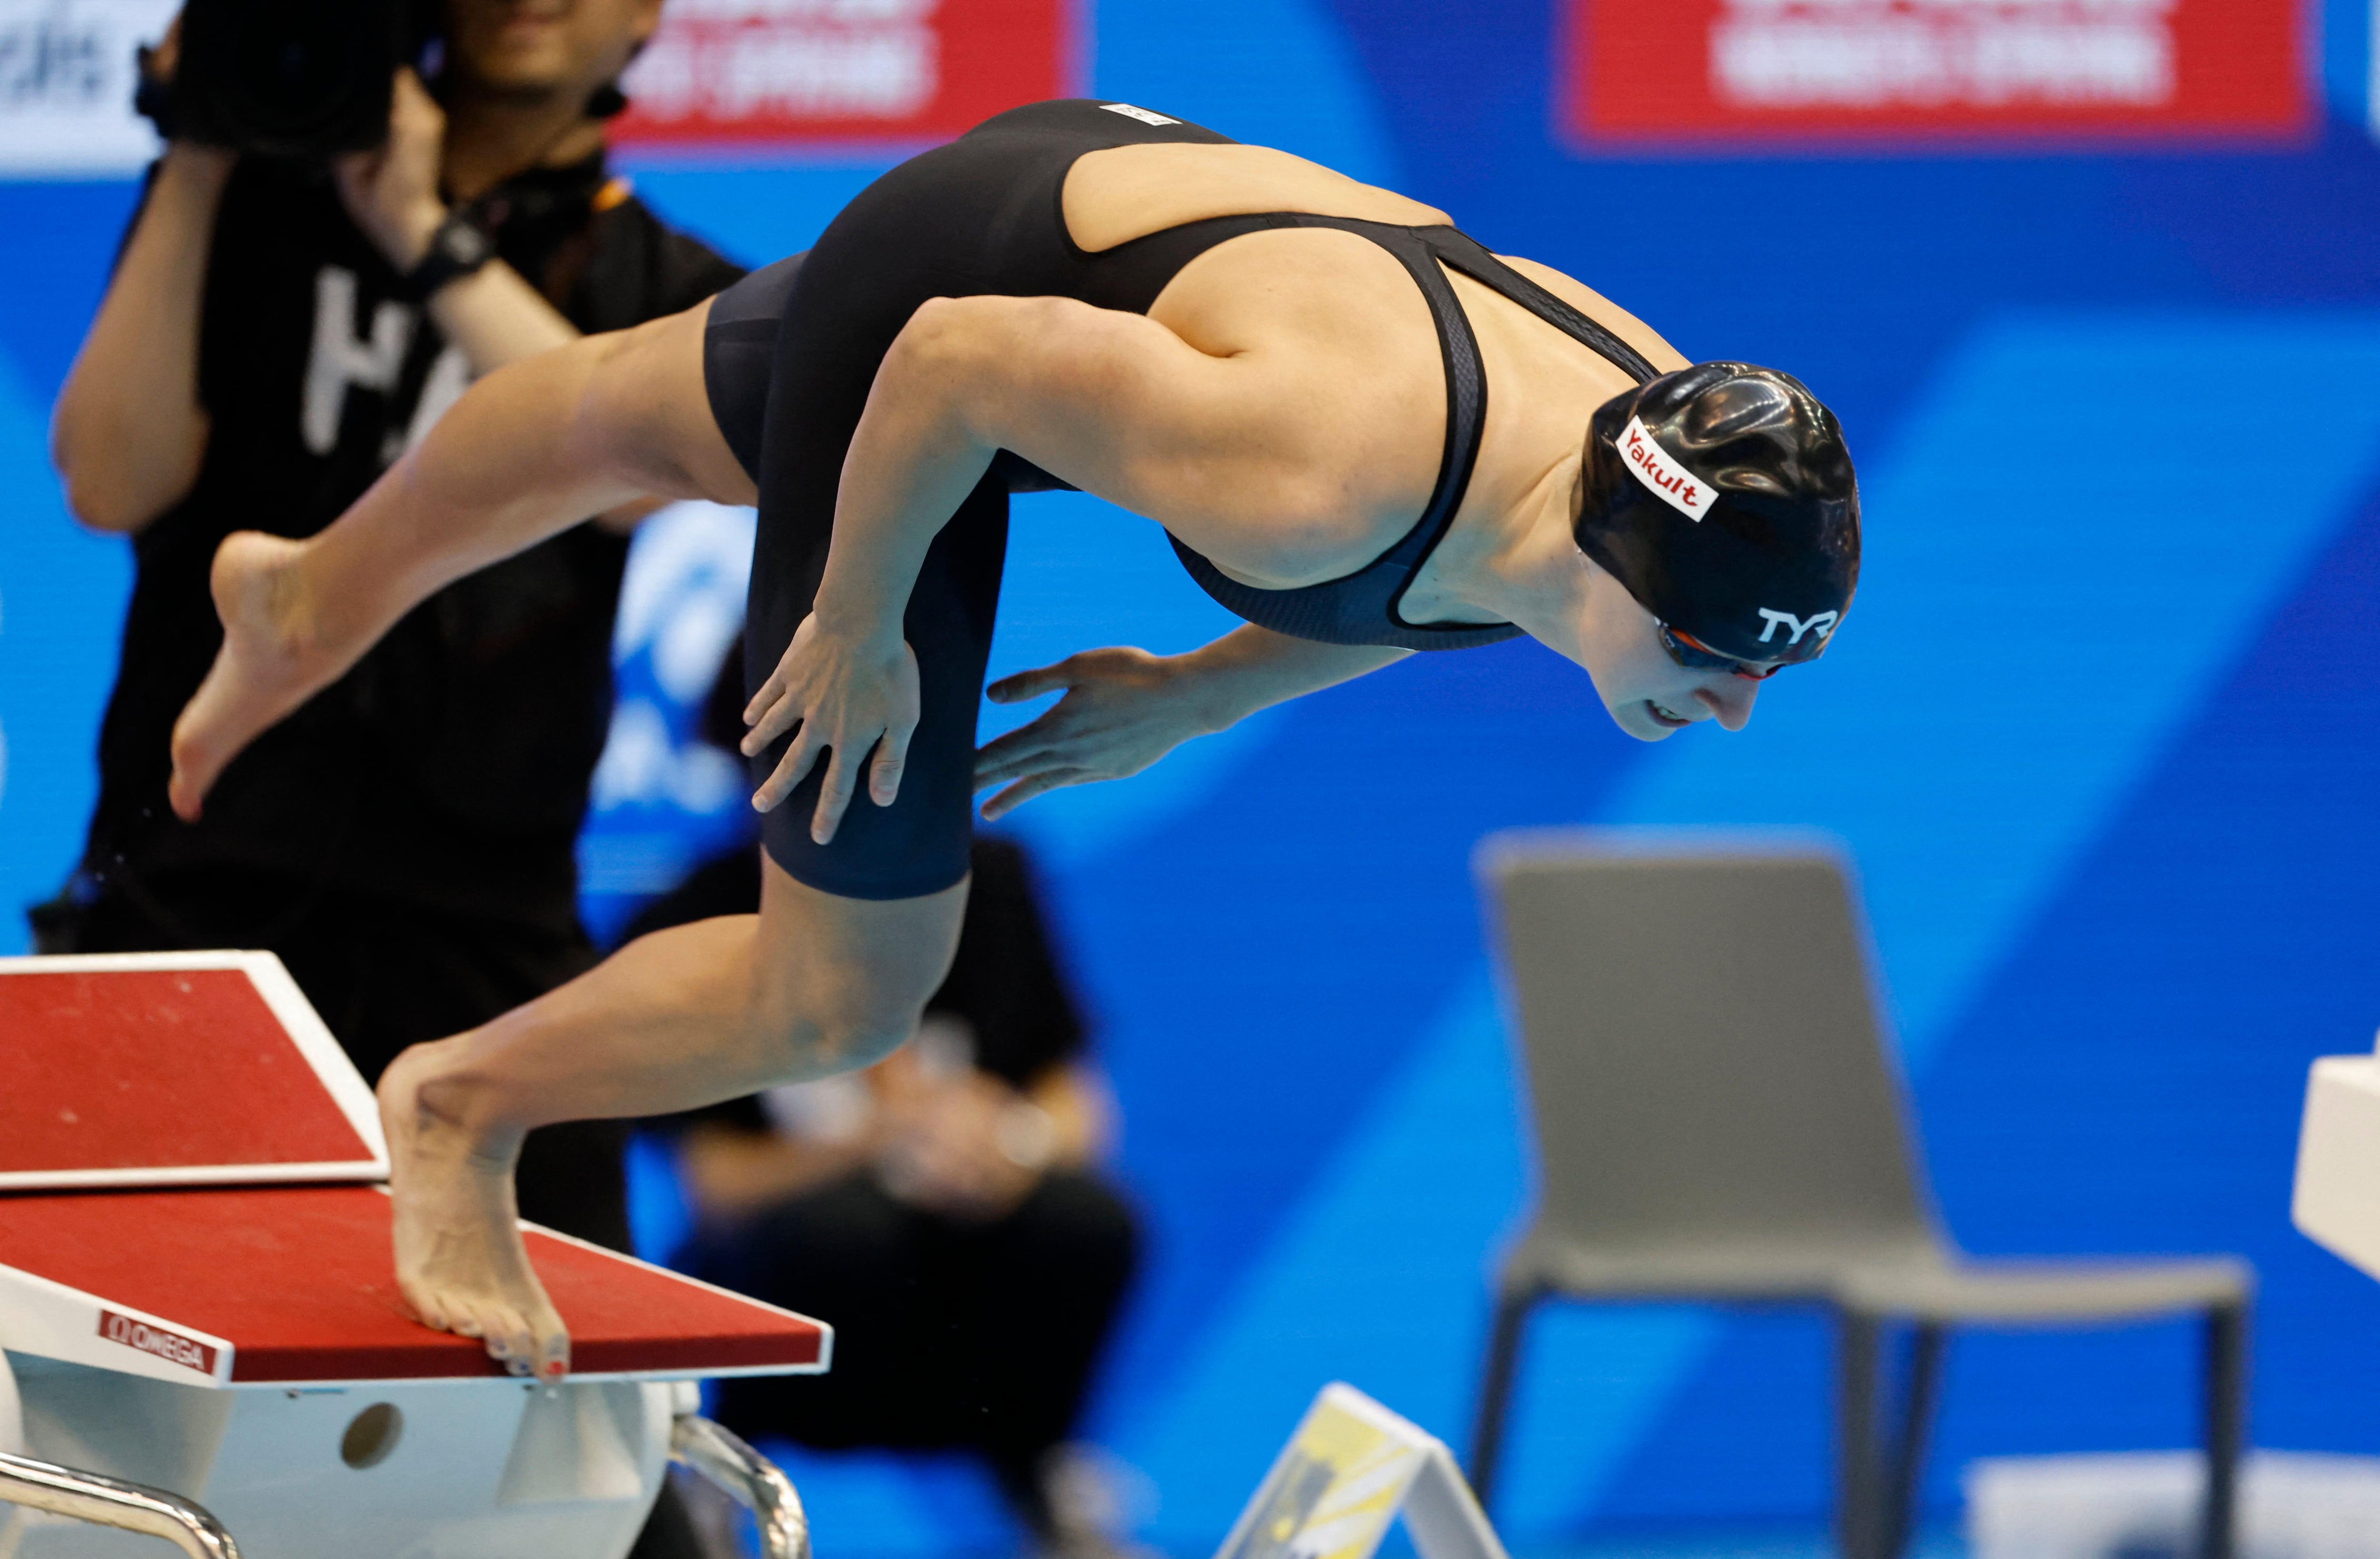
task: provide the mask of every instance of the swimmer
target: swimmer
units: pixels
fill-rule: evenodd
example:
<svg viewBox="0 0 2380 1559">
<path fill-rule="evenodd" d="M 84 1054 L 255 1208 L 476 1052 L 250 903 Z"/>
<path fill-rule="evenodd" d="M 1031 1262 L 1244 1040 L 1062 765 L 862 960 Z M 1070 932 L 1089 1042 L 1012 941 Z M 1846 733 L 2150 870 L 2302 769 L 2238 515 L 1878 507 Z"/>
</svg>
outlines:
<svg viewBox="0 0 2380 1559">
<path fill-rule="evenodd" d="M 1423 203 L 1135 106 L 1076 100 L 1022 107 L 895 168 L 856 198 L 807 254 L 775 263 L 687 313 L 569 346 L 490 374 L 338 521 L 308 542 L 235 534 L 213 566 L 225 645 L 175 732 L 173 804 L 188 817 L 243 745 L 339 675 L 410 608 L 442 585 L 585 518 L 650 495 L 759 506 L 745 652 L 756 806 L 765 811 L 763 908 L 645 936 L 583 977 L 479 1029 L 406 1052 L 379 1088 L 394 1160 L 397 1276 L 423 1321 L 477 1337 L 514 1369 L 565 1372 L 568 1341 L 515 1235 L 509 1168 L 524 1132 L 558 1120 L 669 1113 L 867 1064 L 905 1041 L 951 959 L 964 902 L 974 793 L 992 818 L 1055 787 L 1135 773 L 1183 741 L 1405 656 L 1528 635 L 1585 668 L 1614 721 L 1646 741 L 1705 721 L 1741 729 L 1767 676 L 1821 653 L 1849 609 L 1858 571 L 1857 490 L 1836 420 L 1795 379 L 1737 362 L 1691 364 L 1641 322 L 1548 266 L 1494 257 Z M 1096 649 L 990 688 L 1006 703 L 1062 691 L 1052 709 L 977 753 L 973 737 L 1002 568 L 1011 491 L 1075 486 L 1162 524 L 1193 578 L 1248 624 L 1187 655 Z"/>
</svg>

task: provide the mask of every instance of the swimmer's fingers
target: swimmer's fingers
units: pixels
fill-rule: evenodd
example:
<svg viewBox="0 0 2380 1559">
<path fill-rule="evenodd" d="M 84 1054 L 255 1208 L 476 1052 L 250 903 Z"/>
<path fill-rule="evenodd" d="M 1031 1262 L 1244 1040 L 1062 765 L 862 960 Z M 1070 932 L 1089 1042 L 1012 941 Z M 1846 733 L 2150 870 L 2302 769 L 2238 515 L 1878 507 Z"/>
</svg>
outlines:
<svg viewBox="0 0 2380 1559">
<path fill-rule="evenodd" d="M 915 728 L 913 725 L 888 729 L 878 744 L 872 761 L 868 764 L 869 799 L 879 808 L 893 805 L 905 768 L 906 752 Z"/>
<path fill-rule="evenodd" d="M 973 788 L 978 791 L 1020 776 L 1033 770 L 1047 754 L 1040 738 L 1039 720 L 1004 734 L 978 750 Z"/>
<path fill-rule="evenodd" d="M 813 841 L 820 846 L 831 842 L 850 802 L 862 764 L 846 761 L 845 752 L 851 749 L 839 742 L 832 751 L 823 779 L 810 830 Z"/>
<path fill-rule="evenodd" d="M 801 704 L 792 694 L 792 664 L 812 636 L 810 618 L 805 618 L 788 646 L 745 706 L 742 718 L 749 729 L 739 746 L 745 757 L 756 755 L 789 730 L 803 714 Z"/>
<path fill-rule="evenodd" d="M 921 693 L 914 650 L 905 641 L 894 675 L 890 716 L 868 769 L 870 800 L 879 807 L 890 807 L 897 798 L 910 745 L 921 714 Z"/>
<path fill-rule="evenodd" d="M 740 749 L 747 758 L 758 754 L 793 727 L 804 713 L 800 703 L 792 694 L 783 662 L 771 673 L 747 706 L 742 716 L 749 728 L 740 743 Z"/>
<path fill-rule="evenodd" d="M 1002 735 L 977 750 L 973 787 L 976 792 L 1052 766 L 1070 748 L 1075 714 L 1062 703 L 1025 725 Z"/>
<path fill-rule="evenodd" d="M 795 700 L 780 691 L 764 706 L 759 706 L 757 713 L 747 710 L 746 717 L 750 727 L 739 743 L 739 749 L 746 758 L 757 755 L 780 737 L 801 718 L 801 710 Z"/>
<path fill-rule="evenodd" d="M 806 779 L 817 761 L 825 745 L 817 736 L 817 727 L 806 724 L 767 780 L 754 793 L 751 804 L 756 811 L 768 812 L 780 805 L 792 791 Z"/>
<path fill-rule="evenodd" d="M 991 684 L 986 690 L 986 696 L 993 702 L 1004 704 L 1024 702 L 1050 692 L 1071 688 L 1075 681 L 1075 664 L 1078 657 L 1070 657 L 1065 662 L 1016 673 Z"/>
<path fill-rule="evenodd" d="M 1029 800 L 1055 789 L 1090 782 L 1096 777 L 1077 771 L 1046 771 L 1027 776 L 984 801 L 981 810 L 986 821 L 995 821 Z"/>
</svg>

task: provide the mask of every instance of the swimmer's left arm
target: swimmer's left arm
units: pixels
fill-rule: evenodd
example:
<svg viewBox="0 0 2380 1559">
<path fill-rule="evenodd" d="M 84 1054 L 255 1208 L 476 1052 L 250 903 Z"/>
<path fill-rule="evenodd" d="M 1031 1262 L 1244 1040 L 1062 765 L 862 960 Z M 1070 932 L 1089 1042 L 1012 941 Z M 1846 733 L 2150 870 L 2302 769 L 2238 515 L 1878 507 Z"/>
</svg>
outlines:
<svg viewBox="0 0 2380 1559">
<path fill-rule="evenodd" d="M 989 743 L 978 755 L 976 789 L 1007 786 L 982 806 L 986 820 L 995 820 L 1026 801 L 1057 788 L 1138 773 L 1185 740 L 1228 728 L 1259 710 L 1366 675 L 1411 653 L 1390 647 L 1330 645 L 1297 639 L 1250 624 L 1190 653 L 1162 658 L 1131 647 L 1084 651 L 1062 663 L 1005 677 L 987 689 L 994 702 L 1017 703 L 1063 689 L 1065 697 L 1034 721 Z"/>
</svg>

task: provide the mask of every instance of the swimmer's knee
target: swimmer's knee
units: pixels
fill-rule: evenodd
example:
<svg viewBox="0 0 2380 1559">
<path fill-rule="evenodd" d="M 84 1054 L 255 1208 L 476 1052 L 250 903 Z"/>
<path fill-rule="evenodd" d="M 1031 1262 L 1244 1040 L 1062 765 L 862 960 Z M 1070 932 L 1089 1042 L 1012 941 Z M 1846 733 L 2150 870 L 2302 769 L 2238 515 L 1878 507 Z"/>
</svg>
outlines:
<svg viewBox="0 0 2380 1559">
<path fill-rule="evenodd" d="M 767 1054 L 767 1067 L 777 1083 L 803 1081 L 863 1068 L 885 1058 L 914 1036 L 922 1012 L 922 1004 L 887 1007 L 874 1004 L 859 1005 L 843 1010 L 786 1012 L 762 1017 L 756 1040 Z"/>
<path fill-rule="evenodd" d="M 828 1049 L 842 1064 L 837 1069 L 857 1069 L 881 1061 L 914 1037 L 917 1028 L 917 1015 L 912 1015 L 905 1021 L 853 1027 L 831 1038 Z"/>
</svg>

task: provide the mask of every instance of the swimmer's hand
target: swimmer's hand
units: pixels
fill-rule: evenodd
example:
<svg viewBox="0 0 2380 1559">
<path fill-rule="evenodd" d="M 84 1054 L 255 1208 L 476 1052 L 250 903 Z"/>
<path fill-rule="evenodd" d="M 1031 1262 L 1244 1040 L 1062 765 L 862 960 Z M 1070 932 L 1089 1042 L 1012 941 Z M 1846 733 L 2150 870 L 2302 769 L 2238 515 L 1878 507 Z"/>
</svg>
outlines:
<svg viewBox="0 0 2380 1559">
<path fill-rule="evenodd" d="M 1022 672 L 990 685 L 986 695 L 996 703 L 1018 703 L 1063 688 L 1065 696 L 1036 719 L 986 745 L 977 755 L 976 789 L 1008 785 L 981 806 L 986 820 L 996 820 L 1031 798 L 1060 787 L 1126 777 L 1145 770 L 1184 741 L 1231 724 L 1205 707 L 1186 657 L 1159 657 L 1135 648 L 1103 648 L 1078 653 L 1054 665 Z"/>
<path fill-rule="evenodd" d="M 814 614 L 800 623 L 785 652 L 743 713 L 749 729 L 740 747 L 746 757 L 757 754 L 789 731 L 797 733 L 769 779 L 753 794 L 752 806 L 763 813 L 780 805 L 826 755 L 827 766 L 809 832 L 820 846 L 832 839 L 867 764 L 869 800 L 882 808 L 896 800 L 909 744 L 921 713 L 919 681 L 916 655 L 903 639 L 851 639 L 824 630 Z"/>
</svg>

